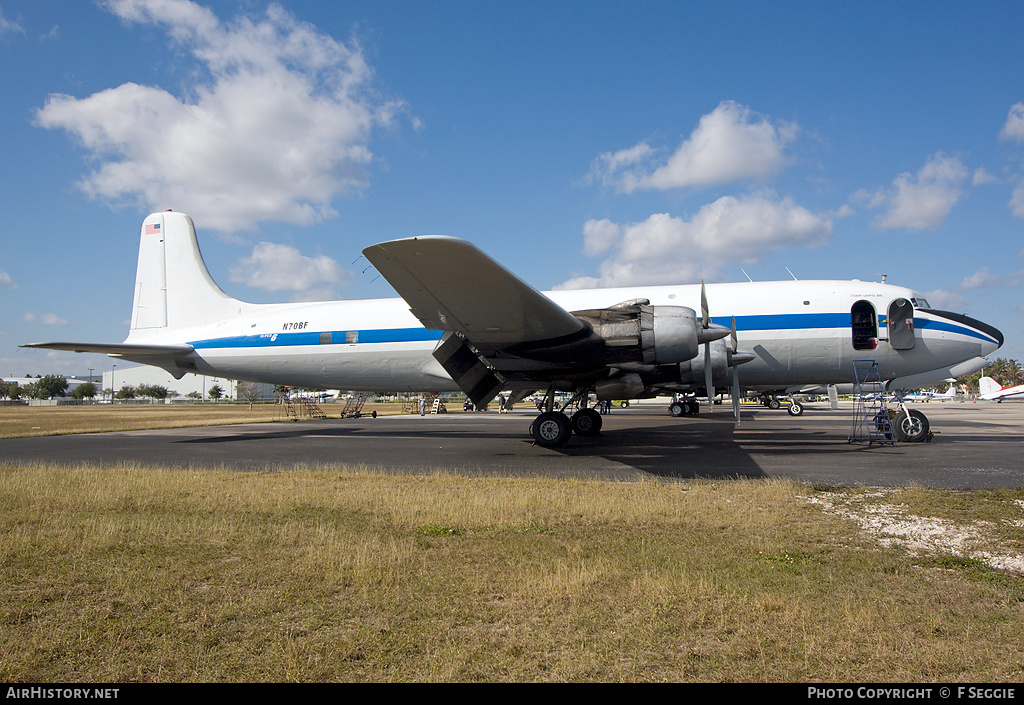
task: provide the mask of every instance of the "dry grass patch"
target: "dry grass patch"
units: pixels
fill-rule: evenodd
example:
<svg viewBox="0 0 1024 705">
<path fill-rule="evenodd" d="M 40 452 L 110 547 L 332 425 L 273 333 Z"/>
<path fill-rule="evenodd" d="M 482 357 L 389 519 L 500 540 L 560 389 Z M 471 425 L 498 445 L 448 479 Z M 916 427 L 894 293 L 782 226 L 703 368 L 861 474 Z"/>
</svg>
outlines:
<svg viewBox="0 0 1024 705">
<path fill-rule="evenodd" d="M 0 438 L 6 438 L 140 430 L 280 421 L 287 420 L 283 406 L 275 404 L 255 404 L 252 409 L 244 403 L 206 403 L 202 404 L 158 404 L 35 406 L 0 406 Z M 393 415 L 401 413 L 402 404 L 366 404 L 363 409 L 364 414 Z M 325 404 L 322 408 L 329 417 L 338 418 L 344 406 L 340 404 Z"/>
<path fill-rule="evenodd" d="M 9 681 L 815 681 L 1016 681 L 1024 672 L 1019 636 L 1024 590 L 1019 576 L 989 582 L 966 570 L 935 570 L 908 552 L 881 547 L 846 517 L 831 516 L 805 500 L 811 488 L 788 482 L 678 483 L 404 476 L 331 468 L 262 473 L 49 467 L 0 468 L 0 590 L 0 678 Z"/>
</svg>

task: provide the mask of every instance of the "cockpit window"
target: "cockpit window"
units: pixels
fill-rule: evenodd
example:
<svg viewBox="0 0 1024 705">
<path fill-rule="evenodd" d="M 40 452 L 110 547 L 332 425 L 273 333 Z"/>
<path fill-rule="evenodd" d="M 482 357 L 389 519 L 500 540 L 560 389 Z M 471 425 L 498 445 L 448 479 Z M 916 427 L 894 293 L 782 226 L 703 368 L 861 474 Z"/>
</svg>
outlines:
<svg viewBox="0 0 1024 705">
<path fill-rule="evenodd" d="M 915 309 L 930 309 L 931 307 L 926 299 L 922 297 L 918 297 L 910 299 Z"/>
</svg>

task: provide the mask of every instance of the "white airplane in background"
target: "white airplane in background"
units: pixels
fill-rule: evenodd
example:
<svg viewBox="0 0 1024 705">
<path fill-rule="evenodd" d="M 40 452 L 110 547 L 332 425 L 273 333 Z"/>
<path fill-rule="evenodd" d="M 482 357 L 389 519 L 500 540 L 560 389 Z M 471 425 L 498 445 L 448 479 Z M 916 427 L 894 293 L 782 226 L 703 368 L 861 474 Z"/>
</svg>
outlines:
<svg viewBox="0 0 1024 705">
<path fill-rule="evenodd" d="M 998 382 L 992 378 L 986 376 L 979 379 L 979 398 L 985 400 L 995 400 L 1000 403 L 1004 398 L 1008 398 L 1024 396 L 1024 385 L 1019 385 L 1011 387 L 1004 387 Z"/>
<path fill-rule="evenodd" d="M 951 380 L 949 389 L 940 394 L 934 391 L 928 392 L 915 392 L 904 395 L 902 399 L 908 401 L 932 401 L 930 400 L 945 401 L 955 399 L 957 395 L 955 380 Z"/>
<path fill-rule="evenodd" d="M 505 389 L 518 399 L 535 390 L 545 390 L 545 409 L 530 427 L 537 444 L 557 447 L 572 434 L 597 434 L 603 418 L 587 404 L 591 393 L 601 400 L 658 396 L 663 393 L 702 393 L 711 398 L 716 387 L 732 386 L 736 419 L 741 364 L 744 388 L 771 389 L 852 381 L 852 361 L 871 357 L 892 389 L 914 388 L 981 368 L 1004 340 L 998 329 L 965 316 L 931 309 L 920 294 L 899 286 L 857 281 L 797 281 L 641 287 L 539 292 L 466 241 L 440 236 L 401 239 L 370 246 L 362 252 L 403 298 L 280 304 L 249 304 L 227 296 L 211 278 L 200 253 L 192 220 L 185 214 L 169 211 L 148 215 L 142 226 L 130 332 L 121 344 L 50 342 L 24 346 L 105 354 L 163 368 L 176 377 L 195 373 L 253 382 L 349 390 L 407 392 L 463 391 L 479 407 Z M 557 392 L 571 392 L 570 402 L 555 410 Z M 571 405 L 581 407 L 570 419 L 563 411 Z"/>
</svg>

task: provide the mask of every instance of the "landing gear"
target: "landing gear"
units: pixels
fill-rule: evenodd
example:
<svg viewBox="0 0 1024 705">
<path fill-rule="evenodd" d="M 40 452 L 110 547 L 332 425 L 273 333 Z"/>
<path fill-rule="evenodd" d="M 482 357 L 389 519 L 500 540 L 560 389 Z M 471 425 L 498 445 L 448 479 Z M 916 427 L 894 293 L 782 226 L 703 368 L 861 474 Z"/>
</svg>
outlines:
<svg viewBox="0 0 1024 705">
<path fill-rule="evenodd" d="M 792 401 L 790 405 L 787 410 L 790 416 L 801 416 L 804 410 L 803 405 L 796 401 Z"/>
<path fill-rule="evenodd" d="M 536 444 L 546 447 L 556 447 L 564 444 L 573 433 L 582 436 L 594 436 L 599 435 L 604 419 L 596 409 L 587 407 L 590 389 L 579 390 L 556 411 L 554 407 L 555 393 L 553 389 L 549 389 L 543 401 L 537 406 L 544 410 L 530 426 L 530 433 Z M 566 409 L 577 405 L 581 407 L 570 417 L 566 414 Z"/>
<path fill-rule="evenodd" d="M 917 410 L 908 410 L 900 409 L 892 413 L 892 426 L 897 439 L 902 442 L 930 442 L 933 435 L 930 431 L 930 425 L 925 415 Z"/>
<path fill-rule="evenodd" d="M 540 414 L 534 421 L 530 428 L 531 434 L 537 444 L 546 447 L 556 447 L 565 443 L 571 434 L 572 430 L 569 418 L 563 413 L 559 411 L 547 411 Z"/>
<path fill-rule="evenodd" d="M 574 413 L 570 419 L 570 424 L 573 432 L 581 436 L 594 436 L 599 434 L 603 422 L 602 417 L 595 409 L 589 408 L 583 408 Z"/>
<path fill-rule="evenodd" d="M 674 400 L 669 406 L 669 413 L 674 417 L 681 417 L 685 416 L 698 415 L 700 407 L 699 402 L 696 398 L 684 398 Z"/>
</svg>

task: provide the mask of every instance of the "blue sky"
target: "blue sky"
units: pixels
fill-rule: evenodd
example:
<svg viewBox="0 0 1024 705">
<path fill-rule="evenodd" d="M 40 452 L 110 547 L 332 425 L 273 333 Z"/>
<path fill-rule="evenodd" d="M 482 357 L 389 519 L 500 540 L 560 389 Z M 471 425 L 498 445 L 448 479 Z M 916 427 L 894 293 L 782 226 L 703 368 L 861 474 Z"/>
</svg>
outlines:
<svg viewBox="0 0 1024 705">
<path fill-rule="evenodd" d="M 1007 341 L 997 355 L 1024 360 L 1024 4 L 753 2 L 364 2 L 128 0 L 0 0 L 0 127 L 2 218 L 0 222 L 0 374 L 82 373 L 109 367 L 109 357 L 18 349 L 21 343 L 49 340 L 120 342 L 128 331 L 140 222 L 149 211 L 171 208 L 192 214 L 211 274 L 230 295 L 256 302 L 393 296 L 360 255 L 361 248 L 385 239 L 443 233 L 470 240 L 538 288 L 684 282 L 790 278 L 881 278 L 925 292 L 935 306 L 973 315 L 1002 329 Z"/>
</svg>

